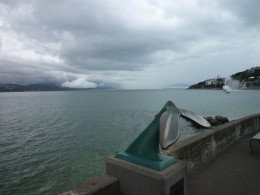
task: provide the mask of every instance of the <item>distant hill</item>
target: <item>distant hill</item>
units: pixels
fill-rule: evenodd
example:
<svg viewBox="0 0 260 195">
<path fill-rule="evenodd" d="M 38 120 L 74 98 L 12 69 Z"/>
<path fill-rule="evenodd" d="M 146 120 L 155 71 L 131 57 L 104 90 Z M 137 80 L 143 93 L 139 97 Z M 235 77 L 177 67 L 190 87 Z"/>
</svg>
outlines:
<svg viewBox="0 0 260 195">
<path fill-rule="evenodd" d="M 26 91 L 27 89 L 25 86 L 17 84 L 0 84 L 0 92 L 8 92 L 15 91 L 19 92 Z"/>
<path fill-rule="evenodd" d="M 93 90 L 93 88 L 75 88 L 61 87 L 57 85 L 53 84 L 34 84 L 28 85 L 12 84 L 0 84 L 0 92 L 17 92 L 34 91 L 70 91 L 87 90 Z M 103 86 L 99 86 L 101 87 L 94 88 L 100 90 L 108 89 L 112 89 L 114 88 Z"/>
<path fill-rule="evenodd" d="M 260 67 L 253 67 L 253 68 L 240 72 L 239 72 L 235 74 L 231 75 L 231 78 L 238 80 L 241 82 L 245 81 L 250 80 L 251 77 L 251 80 L 253 76 L 256 80 L 257 77 L 260 77 Z"/>
<path fill-rule="evenodd" d="M 190 86 L 189 89 L 222 89 L 225 83 L 225 78 L 222 78 L 218 76 L 217 78 L 209 79 L 206 80 Z"/>
<path fill-rule="evenodd" d="M 253 68 L 231 75 L 231 78 L 240 82 L 239 86 L 241 88 L 260 88 L 260 67 L 253 67 Z"/>
<path fill-rule="evenodd" d="M 239 88 L 250 89 L 260 89 L 260 67 L 253 67 L 250 69 L 248 69 L 244 71 L 236 73 L 230 76 L 232 80 L 234 80 L 238 83 L 237 87 Z M 190 86 L 189 89 L 222 89 L 222 88 L 225 83 L 225 78 L 222 78 L 218 77 L 214 79 L 209 79 Z"/>
</svg>

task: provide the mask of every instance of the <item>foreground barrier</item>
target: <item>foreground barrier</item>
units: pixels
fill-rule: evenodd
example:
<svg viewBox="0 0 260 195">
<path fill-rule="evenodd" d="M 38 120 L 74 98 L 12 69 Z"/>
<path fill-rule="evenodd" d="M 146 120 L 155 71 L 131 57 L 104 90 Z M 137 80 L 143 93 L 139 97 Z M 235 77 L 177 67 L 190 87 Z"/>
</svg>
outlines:
<svg viewBox="0 0 260 195">
<path fill-rule="evenodd" d="M 188 173 L 192 172 L 194 169 L 198 168 L 204 164 L 209 162 L 217 153 L 226 149 L 226 147 L 230 145 L 240 138 L 260 128 L 260 114 L 256 114 L 254 115 L 248 116 L 219 126 L 208 130 L 192 137 L 182 141 L 175 144 L 170 148 L 166 151 L 163 152 L 168 155 L 173 156 L 178 159 L 186 162 L 187 164 Z"/>
<path fill-rule="evenodd" d="M 181 160 L 186 163 L 187 167 L 187 172 L 188 174 L 207 163 L 219 152 L 224 150 L 230 145 L 242 137 L 251 133 L 255 131 L 260 128 L 260 113 L 242 118 L 211 129 L 209 129 L 197 135 L 182 141 L 176 143 L 172 147 L 162 153 L 173 156 L 177 159 Z M 106 175 L 90 181 L 84 184 L 69 191 L 62 193 L 62 195 L 74 195 L 78 194 L 93 195 L 116 195 L 121 194 L 119 185 L 120 181 L 117 178 Z"/>
</svg>

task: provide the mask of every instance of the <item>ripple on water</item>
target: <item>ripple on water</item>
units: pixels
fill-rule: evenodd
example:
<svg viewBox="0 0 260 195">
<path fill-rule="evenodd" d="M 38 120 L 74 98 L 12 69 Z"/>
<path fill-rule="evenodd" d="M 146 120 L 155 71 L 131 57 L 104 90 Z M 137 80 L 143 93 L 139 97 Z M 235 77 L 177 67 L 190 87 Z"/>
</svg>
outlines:
<svg viewBox="0 0 260 195">
<path fill-rule="evenodd" d="M 106 91 L 68 92 L 0 93 L 0 176 L 0 194 L 55 194 L 103 173 L 105 169 L 105 157 L 125 149 L 149 124 L 167 100 L 173 100 L 178 107 L 194 111 L 206 116 L 223 115 L 233 119 L 260 112 L 260 91 L 239 91 L 227 95 L 220 91 L 169 90 L 123 91 L 104 92 Z M 189 123 L 181 122 L 181 128 L 180 141 L 201 131 L 192 128 Z"/>
</svg>

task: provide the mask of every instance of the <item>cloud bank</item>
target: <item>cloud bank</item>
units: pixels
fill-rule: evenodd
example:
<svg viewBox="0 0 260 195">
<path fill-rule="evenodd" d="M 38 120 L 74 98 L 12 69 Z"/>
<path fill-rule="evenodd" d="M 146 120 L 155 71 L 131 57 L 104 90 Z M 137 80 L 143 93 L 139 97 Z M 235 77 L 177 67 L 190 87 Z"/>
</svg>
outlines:
<svg viewBox="0 0 260 195">
<path fill-rule="evenodd" d="M 220 75 L 227 76 L 254 66 L 259 66 L 260 36 L 260 13 L 258 9 L 260 2 L 256 0 L 248 2 L 241 0 L 234 1 L 214 0 L 205 1 L 199 0 L 146 0 L 142 1 L 136 0 L 125 1 L 113 0 L 106 1 L 96 0 L 62 0 L 29 0 L 25 1 L 3 0 L 0 4 L 0 83 L 19 83 L 24 84 L 44 82 L 58 83 L 63 86 L 85 88 L 96 88 L 100 82 L 110 86 L 126 88 L 158 88 L 171 85 L 175 83 L 193 83 Z"/>
</svg>

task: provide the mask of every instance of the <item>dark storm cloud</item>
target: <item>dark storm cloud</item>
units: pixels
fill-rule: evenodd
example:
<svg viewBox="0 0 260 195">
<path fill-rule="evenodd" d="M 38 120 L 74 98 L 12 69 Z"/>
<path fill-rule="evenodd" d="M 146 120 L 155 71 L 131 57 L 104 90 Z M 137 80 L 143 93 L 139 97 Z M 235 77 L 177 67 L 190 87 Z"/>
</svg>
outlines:
<svg viewBox="0 0 260 195">
<path fill-rule="evenodd" d="M 258 0 L 253 0 L 249 1 L 243 0 L 228 0 L 230 1 L 221 0 L 221 4 L 227 9 L 229 10 L 240 19 L 244 26 L 255 26 L 259 28 L 260 28 L 260 11 L 259 13 L 260 1 Z"/>
<path fill-rule="evenodd" d="M 5 0 L 0 2 L 0 46 L 1 50 L 0 57 L 1 75 L 0 82 L 12 80 L 21 82 L 52 81 L 64 83 L 68 86 L 96 86 L 92 83 L 121 83 L 123 87 L 131 88 L 140 87 L 142 82 L 144 88 L 158 87 L 172 82 L 192 82 L 206 76 L 211 77 L 213 73 L 209 71 L 215 69 L 214 74 L 228 74 L 236 69 L 239 61 L 244 63 L 243 68 L 256 65 L 258 58 L 256 54 L 259 48 L 257 42 L 259 27 L 258 1 L 226 1 L 222 0 L 216 1 L 202 1 L 198 0 L 180 1 L 142 1 L 136 0 L 128 1 L 110 0 L 112 1 L 90 0 L 86 1 L 82 0 L 33 0 L 23 1 Z M 249 53 L 251 57 L 249 66 L 244 65 L 248 62 L 243 58 Z M 189 70 L 194 73 L 185 81 L 181 75 L 189 74 Z M 171 73 L 175 75 L 167 77 L 163 76 Z M 208 70 L 202 74 L 200 70 Z M 156 79 L 156 85 L 151 82 Z"/>
<path fill-rule="evenodd" d="M 0 63 L 5 65 L 1 67 L 0 76 L 0 83 L 6 83 L 7 80 L 10 83 L 17 83 L 24 84 L 37 83 L 48 82 L 57 83 L 57 80 L 49 75 L 43 73 L 43 70 L 39 68 L 37 69 L 31 67 L 30 65 L 21 63 L 22 62 L 13 62 L 5 61 L 1 60 Z"/>
</svg>

